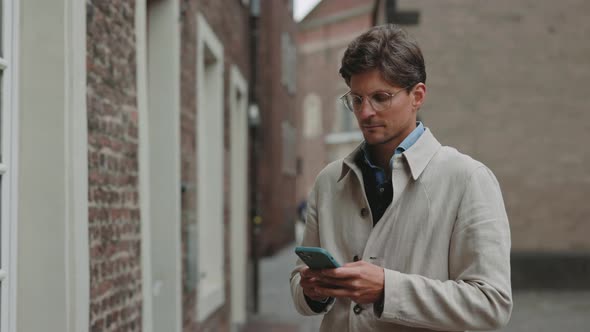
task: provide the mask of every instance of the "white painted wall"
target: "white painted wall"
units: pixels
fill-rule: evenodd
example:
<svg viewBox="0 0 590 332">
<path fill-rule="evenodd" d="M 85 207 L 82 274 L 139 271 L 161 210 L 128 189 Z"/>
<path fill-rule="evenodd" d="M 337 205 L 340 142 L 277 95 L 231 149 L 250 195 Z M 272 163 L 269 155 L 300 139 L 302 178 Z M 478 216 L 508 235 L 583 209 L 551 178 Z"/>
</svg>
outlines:
<svg viewBox="0 0 590 332">
<path fill-rule="evenodd" d="M 86 146 L 87 142 L 85 113 L 85 4 L 74 0 L 53 1 L 32 0 L 21 2 L 20 10 L 22 19 L 19 23 L 19 88 L 18 102 L 20 106 L 20 134 L 18 194 L 17 301 L 17 331 L 83 331 L 88 329 L 89 304 L 88 299 L 88 284 L 87 206 L 85 182 L 87 186 Z"/>
</svg>

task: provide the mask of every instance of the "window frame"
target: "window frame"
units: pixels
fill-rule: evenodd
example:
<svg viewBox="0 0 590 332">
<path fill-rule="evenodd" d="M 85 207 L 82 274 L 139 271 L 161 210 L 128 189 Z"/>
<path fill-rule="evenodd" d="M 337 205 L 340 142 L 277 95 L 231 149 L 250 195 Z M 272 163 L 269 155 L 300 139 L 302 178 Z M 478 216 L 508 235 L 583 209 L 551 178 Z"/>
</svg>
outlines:
<svg viewBox="0 0 590 332">
<path fill-rule="evenodd" d="M 225 281 L 227 276 L 225 272 L 224 209 L 224 145 L 224 45 L 201 13 L 197 13 L 197 126 L 196 130 L 197 162 L 197 244 L 196 262 L 197 276 L 197 322 L 204 321 L 225 304 Z"/>
<path fill-rule="evenodd" d="M 284 86 L 290 95 L 294 95 L 296 92 L 296 79 L 297 69 L 296 50 L 297 50 L 294 39 L 289 32 L 282 32 L 281 37 L 281 82 Z"/>
<path fill-rule="evenodd" d="M 230 107 L 230 182 L 231 188 L 229 196 L 230 204 L 230 242 L 229 247 L 230 251 L 230 283 L 231 295 L 230 320 L 233 328 L 237 330 L 247 322 L 247 274 L 248 252 L 247 236 L 248 204 L 248 104 L 248 84 L 237 65 L 232 64 L 230 70 L 229 85 Z"/>
<path fill-rule="evenodd" d="M 17 8 L 17 0 L 0 0 L 1 12 L 0 22 L 2 35 L 0 40 L 2 52 L 0 57 L 1 87 L 0 97 L 1 103 L 0 107 L 1 119 L 1 151 L 2 159 L 0 163 L 1 180 L 0 184 L 1 200 L 0 216 L 1 252 L 0 269 L 3 275 L 0 285 L 0 332 L 16 331 L 16 242 L 17 198 L 17 188 L 16 184 L 17 174 L 17 145 L 18 131 L 16 111 L 16 89 L 17 85 L 15 71 L 17 67 L 16 44 Z"/>
</svg>

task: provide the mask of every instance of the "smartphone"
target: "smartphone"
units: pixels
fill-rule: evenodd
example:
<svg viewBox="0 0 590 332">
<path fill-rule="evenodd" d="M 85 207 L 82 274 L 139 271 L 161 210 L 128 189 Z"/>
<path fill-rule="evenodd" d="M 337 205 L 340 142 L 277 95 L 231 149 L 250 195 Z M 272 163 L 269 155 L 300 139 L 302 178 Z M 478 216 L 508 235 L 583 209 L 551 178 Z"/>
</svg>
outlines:
<svg viewBox="0 0 590 332">
<path fill-rule="evenodd" d="M 332 256 L 328 251 L 322 248 L 318 247 L 307 247 L 299 246 L 295 248 L 295 252 L 301 259 L 311 269 L 317 269 L 336 268 L 341 266 Z"/>
</svg>

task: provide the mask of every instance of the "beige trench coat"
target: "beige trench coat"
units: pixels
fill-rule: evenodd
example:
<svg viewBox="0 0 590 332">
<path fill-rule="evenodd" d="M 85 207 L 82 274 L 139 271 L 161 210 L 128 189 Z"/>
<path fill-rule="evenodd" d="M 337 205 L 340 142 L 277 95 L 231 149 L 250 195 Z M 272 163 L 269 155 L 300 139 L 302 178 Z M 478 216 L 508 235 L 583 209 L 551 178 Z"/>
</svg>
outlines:
<svg viewBox="0 0 590 332">
<path fill-rule="evenodd" d="M 359 148 L 346 158 L 329 164 L 318 176 L 308 201 L 308 212 L 302 245 L 324 247 L 342 264 L 353 261 L 354 256 L 383 267 L 385 272 L 384 309 L 379 318 L 370 304 L 354 309 L 357 304 L 341 297 L 326 309 L 320 331 L 452 331 L 497 329 L 508 321 L 512 307 L 510 275 L 510 231 L 498 181 L 487 167 L 452 148 L 441 146 L 428 128 L 419 139 L 408 151 L 394 157 L 392 174 L 393 184 L 393 201 L 374 228 L 360 170 L 353 161 Z M 296 309 L 303 315 L 318 315 L 308 307 L 303 295 L 298 269 L 305 265 L 299 259 L 291 277 L 291 290 Z"/>
</svg>

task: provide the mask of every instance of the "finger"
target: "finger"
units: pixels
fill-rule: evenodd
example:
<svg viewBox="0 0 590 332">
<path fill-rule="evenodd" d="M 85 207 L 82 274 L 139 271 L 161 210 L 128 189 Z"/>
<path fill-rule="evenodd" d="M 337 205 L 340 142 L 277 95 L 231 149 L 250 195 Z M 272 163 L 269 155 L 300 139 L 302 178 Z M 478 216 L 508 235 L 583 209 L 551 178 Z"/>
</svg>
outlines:
<svg viewBox="0 0 590 332">
<path fill-rule="evenodd" d="M 318 280 L 314 278 L 303 278 L 305 279 L 301 279 L 300 284 L 303 287 L 311 288 L 312 287 L 317 286 L 318 282 Z"/>
<path fill-rule="evenodd" d="M 335 288 L 317 287 L 319 288 L 315 288 L 315 292 L 321 296 L 322 298 L 326 297 L 343 298 L 351 298 L 357 296 L 356 292 L 350 289 L 342 288 Z"/>
<path fill-rule="evenodd" d="M 310 269 L 306 266 L 302 267 L 299 270 L 300 275 L 303 276 L 307 274 L 307 271 Z"/>
<path fill-rule="evenodd" d="M 321 276 L 321 270 L 312 270 L 308 268 L 307 268 L 299 272 L 302 277 L 310 278 L 317 277 Z"/>
<path fill-rule="evenodd" d="M 311 277 L 309 278 L 305 277 L 307 278 L 302 278 L 300 281 L 300 285 L 303 287 L 309 288 L 321 286 L 321 284 L 320 279 L 316 277 Z"/>
<path fill-rule="evenodd" d="M 361 266 L 368 264 L 372 264 L 362 260 L 360 260 L 355 262 L 350 262 L 343 265 L 342 267 L 363 267 Z"/>
<path fill-rule="evenodd" d="M 341 267 L 339 268 L 322 270 L 321 276 L 323 277 L 327 277 L 335 279 L 351 279 L 358 278 L 360 274 L 359 269 L 358 267 Z"/>
<path fill-rule="evenodd" d="M 322 300 L 326 297 L 322 295 L 321 295 L 317 292 L 317 288 L 313 287 L 312 288 L 306 289 L 303 290 L 303 291 L 305 295 L 313 300 L 318 301 Z"/>
<path fill-rule="evenodd" d="M 334 288 L 353 288 L 355 280 L 357 280 L 358 279 L 350 278 L 344 279 L 340 278 L 336 278 L 328 277 L 324 276 L 324 277 L 319 278 L 315 281 L 319 284 L 325 287 Z"/>
</svg>

